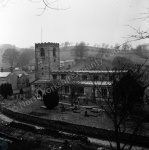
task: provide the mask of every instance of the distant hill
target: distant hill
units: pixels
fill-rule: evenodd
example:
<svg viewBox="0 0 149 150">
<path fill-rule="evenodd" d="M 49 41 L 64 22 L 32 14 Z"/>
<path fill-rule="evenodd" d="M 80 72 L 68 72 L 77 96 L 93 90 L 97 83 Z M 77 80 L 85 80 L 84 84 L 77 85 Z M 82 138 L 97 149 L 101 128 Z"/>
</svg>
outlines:
<svg viewBox="0 0 149 150">
<path fill-rule="evenodd" d="M 75 58 L 72 56 L 72 51 L 74 47 L 75 46 L 71 46 L 66 48 L 64 47 L 60 47 L 60 60 L 71 60 Z"/>
<path fill-rule="evenodd" d="M 107 68 L 111 68 L 112 67 L 111 64 L 113 59 L 118 56 L 124 57 L 129 59 L 134 63 L 140 64 L 144 64 L 146 62 L 146 65 L 149 65 L 149 60 L 145 61 L 147 60 L 146 59 L 136 54 L 135 54 L 133 50 L 125 51 L 119 51 L 118 53 L 114 54 L 113 55 L 114 49 L 105 49 L 103 50 L 102 48 L 98 48 L 89 46 L 88 49 L 89 49 L 87 53 L 88 53 L 88 59 L 80 61 L 74 66 L 70 69 L 75 70 L 80 69 L 84 67 L 93 61 L 90 59 L 89 58 L 99 57 L 100 55 L 97 54 L 102 53 L 103 53 L 103 56 L 106 52 L 106 58 L 103 57 L 103 62 L 102 66 L 101 66 L 97 69 L 105 69 L 107 66 Z M 60 50 L 60 56 L 62 60 L 69 59 L 74 59 L 74 57 L 72 55 L 72 50 L 74 47 L 72 46 L 70 47 L 66 48 L 68 49 L 62 48 Z"/>
<path fill-rule="evenodd" d="M 140 62 L 141 62 L 145 60 L 144 58 L 140 57 L 140 56 L 135 54 L 134 52 L 130 50 L 131 51 L 121 51 L 118 53 L 113 55 L 110 59 L 111 61 L 114 57 L 119 56 L 120 56 L 128 58 L 132 60 L 133 61 L 135 62 L 133 63 Z M 104 50 L 101 48 L 94 47 L 88 46 L 88 50 L 89 49 L 87 53 L 88 53 L 88 56 L 92 57 L 93 55 L 93 57 L 97 56 L 97 54 L 101 52 L 102 53 L 109 53 L 113 54 L 111 53 L 115 50 L 113 49 L 104 49 Z M 61 60 L 70 59 L 74 59 L 74 57 L 72 55 L 72 51 L 74 47 L 75 46 L 69 46 L 71 47 L 64 48 L 60 48 L 60 56 Z"/>
<path fill-rule="evenodd" d="M 63 60 L 74 59 L 74 56 L 71 55 L 74 53 L 72 53 L 74 46 L 70 46 L 68 47 L 61 47 L 60 50 L 60 59 Z M 94 47 L 88 46 L 88 50 L 89 49 L 87 53 L 88 53 L 89 56 L 94 56 L 98 53 L 99 49 L 100 48 L 96 48 Z"/>
<path fill-rule="evenodd" d="M 143 64 L 146 60 L 147 59 L 143 58 L 136 54 L 132 51 L 127 51 L 125 52 L 123 51 L 119 53 L 112 56 L 109 60 L 113 61 L 112 60 L 116 57 L 119 56 L 124 57 L 129 59 L 134 63 L 139 64 Z M 146 65 L 149 65 L 149 60 L 147 60 Z"/>
<path fill-rule="evenodd" d="M 88 59 L 81 61 L 80 61 L 71 69 L 75 70 L 79 68 L 81 68 L 86 65 L 87 65 L 93 61 L 90 59 L 89 58 L 99 57 L 100 55 L 97 54 L 101 53 L 108 53 L 108 58 L 110 55 L 115 50 L 111 49 L 106 49 L 100 48 L 89 46 L 88 47 Z M 110 68 L 111 67 L 111 63 L 113 59 L 117 56 L 125 57 L 128 58 L 135 63 L 139 63 L 142 64 L 147 60 L 145 59 L 136 54 L 132 51 L 120 51 L 119 53 L 115 54 L 108 59 L 103 59 L 103 64 L 104 65 L 99 68 L 102 69 L 103 69 L 103 66 L 107 66 Z M 67 47 L 60 47 L 60 60 L 73 60 L 75 59 L 73 55 L 72 56 L 72 51 L 74 47 L 75 46 L 71 46 Z M 4 44 L 0 45 L 0 69 L 3 65 L 4 68 L 8 68 L 11 67 L 7 64 L 2 63 L 2 55 L 6 49 L 14 47 L 14 45 L 8 44 Z M 35 64 L 35 59 L 34 59 L 30 61 L 30 64 Z M 149 61 L 147 61 L 146 64 L 147 65 L 149 65 Z M 22 48 L 16 48 L 19 50 Z"/>
</svg>

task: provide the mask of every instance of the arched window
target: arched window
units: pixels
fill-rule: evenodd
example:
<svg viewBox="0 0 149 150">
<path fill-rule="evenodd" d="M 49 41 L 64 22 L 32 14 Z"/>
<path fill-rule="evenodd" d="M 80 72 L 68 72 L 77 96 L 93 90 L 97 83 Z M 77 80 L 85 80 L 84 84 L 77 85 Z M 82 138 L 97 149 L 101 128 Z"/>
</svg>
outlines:
<svg viewBox="0 0 149 150">
<path fill-rule="evenodd" d="M 45 56 L 45 51 L 42 47 L 40 50 L 40 56 Z"/>
<path fill-rule="evenodd" d="M 53 48 L 53 57 L 56 57 L 56 50 L 57 49 Z"/>
</svg>

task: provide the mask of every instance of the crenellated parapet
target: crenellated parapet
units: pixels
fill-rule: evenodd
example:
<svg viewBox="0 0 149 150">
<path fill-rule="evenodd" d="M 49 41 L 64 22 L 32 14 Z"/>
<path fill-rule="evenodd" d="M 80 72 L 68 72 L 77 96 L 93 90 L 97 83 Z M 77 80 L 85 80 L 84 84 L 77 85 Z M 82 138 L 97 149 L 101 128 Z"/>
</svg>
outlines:
<svg viewBox="0 0 149 150">
<path fill-rule="evenodd" d="M 59 43 L 54 43 L 50 42 L 46 43 L 46 42 L 44 43 L 35 43 L 35 56 L 36 70 L 35 68 L 36 75 L 36 79 L 46 79 L 50 80 L 51 72 L 51 71 L 55 70 L 59 70 L 60 64 L 60 54 Z"/>
<path fill-rule="evenodd" d="M 35 46 L 36 48 L 41 47 L 45 47 L 49 46 L 54 47 L 59 47 L 59 43 L 55 43 L 49 42 L 46 43 L 46 42 L 42 43 L 35 43 Z"/>
</svg>

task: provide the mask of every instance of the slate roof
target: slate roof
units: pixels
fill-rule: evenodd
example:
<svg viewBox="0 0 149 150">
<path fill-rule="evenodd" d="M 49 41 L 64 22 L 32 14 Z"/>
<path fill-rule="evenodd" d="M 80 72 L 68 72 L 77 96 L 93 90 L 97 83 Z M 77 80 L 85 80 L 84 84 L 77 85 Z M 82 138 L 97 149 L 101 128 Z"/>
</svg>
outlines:
<svg viewBox="0 0 149 150">
<path fill-rule="evenodd" d="M 24 74 L 24 75 L 28 76 L 28 73 L 24 72 L 26 71 L 19 70 L 15 70 L 13 71 L 16 75 L 20 76 L 20 74 Z"/>
<path fill-rule="evenodd" d="M 94 81 L 96 82 L 88 81 L 80 81 L 77 83 L 84 85 L 96 85 L 100 86 L 98 85 L 105 86 L 112 85 L 112 82 L 108 81 Z"/>
<path fill-rule="evenodd" d="M 4 78 L 8 76 L 11 72 L 0 72 L 0 78 Z"/>
<path fill-rule="evenodd" d="M 126 70 L 119 71 L 117 70 L 79 70 L 75 71 L 69 70 L 61 70 L 59 71 L 58 69 L 57 71 L 53 71 L 50 73 L 96 73 L 94 74 L 103 73 L 122 73 L 129 72 Z"/>
<path fill-rule="evenodd" d="M 70 82 L 66 80 L 63 80 L 63 83 L 66 84 L 75 84 L 87 86 L 94 86 L 92 85 L 101 86 L 108 86 L 112 85 L 112 82 L 108 81 L 94 81 L 96 82 L 90 81 L 78 81 Z M 46 84 L 50 83 L 52 84 L 53 83 L 54 83 L 52 80 L 38 80 L 33 83 L 38 84 L 45 84 L 48 83 Z M 56 84 L 58 82 L 55 81 Z"/>
</svg>

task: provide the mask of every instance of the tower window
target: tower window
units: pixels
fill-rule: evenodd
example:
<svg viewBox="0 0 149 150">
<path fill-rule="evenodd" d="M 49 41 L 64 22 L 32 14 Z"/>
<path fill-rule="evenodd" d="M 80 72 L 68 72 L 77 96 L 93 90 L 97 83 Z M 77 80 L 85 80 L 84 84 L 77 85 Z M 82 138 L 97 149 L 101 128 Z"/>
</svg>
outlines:
<svg viewBox="0 0 149 150">
<path fill-rule="evenodd" d="M 42 47 L 40 50 L 40 56 L 45 56 L 45 51 Z"/>
<path fill-rule="evenodd" d="M 69 93 L 69 86 L 65 86 L 65 93 Z"/>
<path fill-rule="evenodd" d="M 61 76 L 61 80 L 62 79 L 66 80 L 66 74 L 62 74 Z"/>
<path fill-rule="evenodd" d="M 102 95 L 103 97 L 107 97 L 107 90 L 108 89 L 104 88 L 102 90 Z"/>
<path fill-rule="evenodd" d="M 84 87 L 79 87 L 78 90 L 79 94 L 84 94 Z"/>
<path fill-rule="evenodd" d="M 83 81 L 87 80 L 87 75 L 82 75 L 82 80 L 85 80 Z"/>
<path fill-rule="evenodd" d="M 57 79 L 57 75 L 53 75 L 53 79 Z"/>
<path fill-rule="evenodd" d="M 53 61 L 56 62 L 56 58 L 54 58 Z"/>
<path fill-rule="evenodd" d="M 98 75 L 94 75 L 93 78 L 94 81 L 98 81 L 99 80 L 99 76 Z"/>
<path fill-rule="evenodd" d="M 56 57 L 56 50 L 57 49 L 53 48 L 53 57 Z"/>
</svg>

